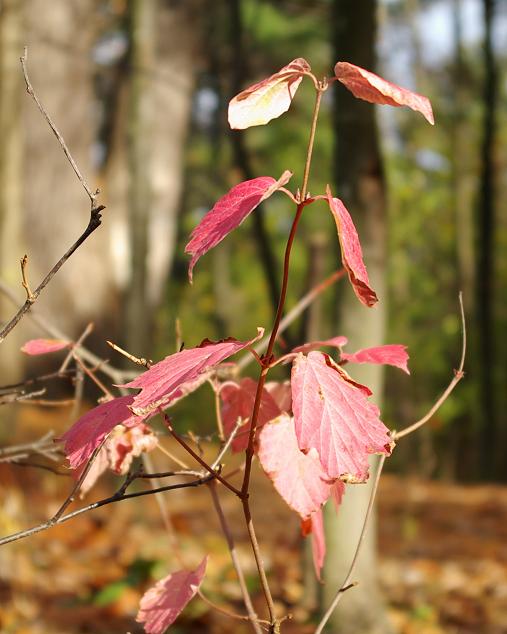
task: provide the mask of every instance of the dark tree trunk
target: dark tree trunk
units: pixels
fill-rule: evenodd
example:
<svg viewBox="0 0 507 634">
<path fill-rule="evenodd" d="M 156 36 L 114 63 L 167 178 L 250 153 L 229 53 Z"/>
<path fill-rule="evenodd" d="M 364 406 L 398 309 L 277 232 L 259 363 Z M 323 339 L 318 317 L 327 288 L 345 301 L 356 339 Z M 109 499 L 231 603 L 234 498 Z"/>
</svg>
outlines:
<svg viewBox="0 0 507 634">
<path fill-rule="evenodd" d="M 478 349 L 480 357 L 479 372 L 480 410 L 482 417 L 481 470 L 484 477 L 489 478 L 494 476 L 498 458 L 498 431 L 496 417 L 494 375 L 495 360 L 494 317 L 493 311 L 494 245 L 493 241 L 495 220 L 494 215 L 494 146 L 496 127 L 497 85 L 497 77 L 492 38 L 495 4 L 495 0 L 483 0 L 484 22 L 484 90 L 483 135 L 481 155 L 482 163 L 478 210 L 477 237 L 476 288 L 477 321 L 478 331 Z"/>
</svg>

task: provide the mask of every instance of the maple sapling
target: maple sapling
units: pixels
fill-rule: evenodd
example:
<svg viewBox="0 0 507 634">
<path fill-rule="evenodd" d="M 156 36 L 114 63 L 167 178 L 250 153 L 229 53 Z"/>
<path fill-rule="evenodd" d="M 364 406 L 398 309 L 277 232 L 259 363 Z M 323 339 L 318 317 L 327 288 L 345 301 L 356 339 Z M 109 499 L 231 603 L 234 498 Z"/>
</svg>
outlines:
<svg viewBox="0 0 507 634">
<path fill-rule="evenodd" d="M 367 526 L 382 466 L 394 447 L 394 441 L 424 424 L 426 417 L 403 432 L 393 433 L 381 422 L 379 409 L 370 401 L 371 391 L 348 375 L 343 365 L 358 363 L 388 364 L 408 373 L 406 347 L 394 343 L 346 353 L 347 338 L 341 335 L 322 341 L 307 342 L 278 357 L 276 347 L 279 334 L 287 322 L 282 320 L 287 292 L 292 248 L 300 220 L 307 206 L 324 200 L 335 222 L 344 267 L 319 286 L 320 291 L 346 274 L 359 301 L 368 309 L 378 301 L 363 260 L 359 237 L 345 204 L 327 187 L 325 193 L 309 197 L 308 188 L 313 150 L 322 95 L 337 81 L 359 98 L 377 104 L 411 107 L 433 124 L 432 108 L 427 98 L 393 84 L 351 63 L 337 62 L 334 76 L 318 80 L 305 59 L 297 58 L 271 76 L 239 93 L 229 104 L 228 118 L 232 129 L 241 129 L 266 124 L 288 110 L 301 82 L 308 77 L 315 88 L 315 101 L 301 187 L 294 193 L 286 189 L 293 173 L 287 169 L 278 179 L 264 175 L 238 184 L 217 201 L 193 231 L 184 251 L 191 256 L 187 273 L 191 283 L 197 261 L 244 221 L 260 203 L 280 191 L 295 204 L 293 222 L 287 238 L 278 306 L 269 337 L 263 339 L 264 329 L 245 342 L 230 338 L 216 342 L 204 340 L 198 347 L 183 349 L 154 364 L 145 362 L 146 369 L 130 381 L 119 386 L 122 395 L 113 397 L 108 388 L 103 387 L 105 401 L 79 418 L 62 437 L 63 450 L 82 490 L 90 488 L 98 475 L 107 468 L 124 475 L 135 456 L 159 449 L 183 469 L 154 474 L 134 469 L 114 495 L 68 515 L 57 515 L 52 524 L 61 523 L 87 510 L 132 497 L 186 487 L 208 485 L 231 555 L 248 615 L 231 616 L 249 620 L 256 634 L 267 624 L 270 632 L 279 632 L 286 615 L 277 615 L 250 510 L 252 462 L 255 456 L 281 497 L 300 517 L 303 535 L 311 535 L 316 575 L 320 577 L 326 551 L 322 508 L 330 499 L 338 510 L 347 485 L 363 484 L 369 477 L 369 455 L 379 454 L 381 459 L 359 542 L 349 573 L 315 631 L 320 633 L 345 590 L 351 587 L 352 573 Z M 148 634 L 163 634 L 196 593 L 201 596 L 207 557 L 163 578 L 143 596 L 137 618 Z M 213 461 L 192 448 L 193 437 L 188 441 L 176 433 L 167 410 L 205 384 L 211 385 L 215 395 L 218 434 L 223 446 Z M 239 499 L 268 612 L 267 622 L 256 616 L 217 491 L 219 483 Z M 165 449 L 149 427 L 149 421 L 161 413 L 169 434 L 203 470 L 195 471 Z M 224 362 L 242 350 L 260 365 L 258 379 L 240 378 L 225 369 Z M 70 346 L 77 366 L 84 367 L 77 346 L 66 340 L 34 340 L 22 347 L 27 354 L 55 353 Z M 178 476 L 194 479 L 132 494 L 126 491 L 134 480 Z M 291 381 L 267 381 L 270 370 L 279 363 L 292 363 Z M 244 454 L 243 467 L 229 474 L 224 469 L 229 451 Z M 0 539 L 0 545 L 50 527 L 50 523 Z M 441 404 L 463 375 L 464 348 L 459 371 L 432 411 Z M 322 350 L 331 347 L 338 358 Z M 96 372 L 84 366 L 93 380 Z M 140 360 L 118 349 L 138 364 Z"/>
</svg>

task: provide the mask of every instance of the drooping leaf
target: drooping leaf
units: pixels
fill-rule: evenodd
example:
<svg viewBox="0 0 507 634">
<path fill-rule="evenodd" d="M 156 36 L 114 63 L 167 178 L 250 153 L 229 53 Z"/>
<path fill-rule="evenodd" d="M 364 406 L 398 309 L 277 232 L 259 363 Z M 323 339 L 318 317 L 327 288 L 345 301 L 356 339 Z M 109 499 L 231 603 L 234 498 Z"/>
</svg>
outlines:
<svg viewBox="0 0 507 634">
<path fill-rule="evenodd" d="M 273 75 L 247 88 L 232 99 L 229 104 L 228 118 L 231 129 L 245 129 L 249 127 L 266 124 L 271 120 L 278 117 L 289 109 L 292 100 L 303 78 L 303 73 L 310 72 L 310 66 L 307 61 L 302 58 L 297 58 Z"/>
<path fill-rule="evenodd" d="M 259 437 L 258 457 L 263 468 L 272 481 L 276 489 L 288 505 L 306 519 L 319 510 L 330 496 L 332 482 L 322 467 L 316 449 L 311 449 L 306 454 L 299 449 L 294 426 L 294 419 L 285 413 L 263 427 Z"/>
<path fill-rule="evenodd" d="M 141 392 L 135 396 L 131 408 L 134 413 L 140 416 L 144 416 L 170 404 L 172 400 L 180 397 L 185 385 L 197 379 L 200 374 L 253 343 L 263 335 L 263 329 L 258 329 L 258 334 L 256 338 L 245 342 L 230 338 L 219 342 L 203 341 L 198 347 L 180 351 L 155 364 L 149 369 L 124 386 L 128 388 L 140 388 Z"/>
<path fill-rule="evenodd" d="M 29 355 L 40 355 L 58 351 L 70 347 L 73 342 L 59 339 L 34 339 L 28 341 L 22 346 L 21 351 Z"/>
<path fill-rule="evenodd" d="M 355 65 L 345 62 L 339 62 L 334 66 L 335 74 L 339 81 L 349 89 L 355 97 L 359 98 L 372 103 L 395 106 L 407 106 L 423 115 L 430 124 L 434 125 L 434 119 L 430 101 L 424 96 L 401 87 L 385 80 L 375 74 Z"/>
<path fill-rule="evenodd" d="M 113 429 L 116 425 L 121 424 L 127 427 L 132 427 L 142 422 L 142 418 L 135 416 L 129 408 L 134 400 L 134 396 L 123 396 L 99 405 L 86 413 L 77 420 L 68 431 L 64 433 L 60 439 L 64 442 L 64 451 L 71 468 L 75 469 L 87 462 L 96 448 L 101 444 L 104 439 Z"/>
<path fill-rule="evenodd" d="M 238 419 L 244 420 L 244 424 L 239 429 L 231 445 L 232 451 L 237 452 L 245 450 L 248 444 L 250 426 L 249 422 L 253 409 L 257 387 L 257 383 L 247 376 L 238 383 L 230 382 L 225 383 L 220 391 L 220 395 L 222 403 L 221 415 L 226 437 L 230 435 L 236 426 Z M 280 415 L 281 411 L 272 397 L 267 390 L 263 389 L 257 424 L 259 430 L 264 424 Z"/>
<path fill-rule="evenodd" d="M 336 511 L 338 512 L 340 506 L 345 492 L 345 486 L 344 482 L 340 480 L 336 480 L 331 488 L 331 498 L 335 507 Z"/>
<path fill-rule="evenodd" d="M 326 551 L 325 535 L 322 509 L 319 509 L 310 517 L 302 521 L 301 528 L 303 536 L 306 537 L 311 534 L 312 540 L 312 551 L 314 567 L 317 578 L 321 581 L 321 572 L 324 562 Z"/>
<path fill-rule="evenodd" d="M 380 420 L 378 408 L 368 400 L 367 395 L 361 387 L 352 383 L 342 369 L 338 366 L 326 355 L 320 352 L 310 352 L 307 357 L 301 354 L 294 360 L 292 374 L 293 407 L 296 433 L 299 446 L 302 450 L 316 449 L 322 464 L 329 477 L 333 479 L 339 478 L 347 482 L 364 482 L 368 476 L 368 454 L 381 453 L 388 455 L 391 453 L 391 440 L 388 430 Z"/>
<path fill-rule="evenodd" d="M 326 340 L 322 340 L 310 342 L 298 346 L 291 351 L 295 353 L 301 352 L 305 354 L 309 352 L 326 346 L 333 347 L 340 349 L 347 344 L 348 340 L 345 336 L 337 336 Z"/>
<path fill-rule="evenodd" d="M 397 344 L 389 344 L 360 350 L 354 353 L 341 352 L 341 360 L 356 363 L 387 364 L 399 368 L 408 374 L 410 374 L 407 364 L 409 357 L 406 351 L 406 346 Z"/>
<path fill-rule="evenodd" d="M 190 240 L 185 248 L 185 253 L 192 255 L 188 271 L 189 279 L 192 283 L 193 275 L 193 269 L 199 258 L 225 238 L 229 233 L 240 225 L 243 221 L 261 202 L 269 197 L 278 189 L 286 184 L 292 176 L 291 171 L 285 171 L 277 181 L 271 177 L 260 177 L 243 182 L 235 186 L 225 195 L 217 201 L 213 207 L 203 218 L 197 227 L 193 230 Z"/>
<path fill-rule="evenodd" d="M 357 232 L 351 217 L 347 210 L 340 199 L 332 197 L 329 187 L 327 189 L 327 195 L 329 206 L 335 221 L 340 242 L 342 255 L 342 260 L 344 267 L 347 271 L 350 281 L 357 296 L 362 303 L 370 307 L 374 305 L 378 300 L 377 296 L 370 286 L 367 270 L 363 262 L 362 251 Z"/>
<path fill-rule="evenodd" d="M 182 570 L 171 574 L 157 582 L 157 584 L 146 592 L 141 599 L 140 606 L 136 621 L 143 624 L 146 634 L 163 634 L 166 630 L 176 619 L 197 592 L 204 578 L 207 561 L 206 556 L 196 570 L 192 571 Z"/>
</svg>

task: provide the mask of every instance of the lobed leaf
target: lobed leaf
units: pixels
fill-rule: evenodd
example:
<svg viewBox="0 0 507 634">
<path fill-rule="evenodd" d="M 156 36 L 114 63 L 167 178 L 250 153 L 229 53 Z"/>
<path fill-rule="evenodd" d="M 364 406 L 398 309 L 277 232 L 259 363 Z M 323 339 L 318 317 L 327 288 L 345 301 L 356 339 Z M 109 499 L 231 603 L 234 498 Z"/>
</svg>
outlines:
<svg viewBox="0 0 507 634">
<path fill-rule="evenodd" d="M 305 73 L 310 71 L 310 66 L 304 58 L 297 58 L 271 76 L 249 87 L 234 97 L 229 103 L 228 116 L 229 124 L 232 129 L 245 129 L 252 126 L 262 125 L 279 116 L 288 110 Z"/>
<path fill-rule="evenodd" d="M 409 358 L 406 346 L 398 344 L 389 344 L 360 350 L 354 353 L 341 352 L 341 360 L 356 363 L 386 364 L 399 368 L 408 374 L 410 374 L 407 363 Z"/>
<path fill-rule="evenodd" d="M 332 483 L 321 465 L 317 452 L 312 448 L 306 455 L 299 449 L 294 426 L 294 419 L 286 414 L 283 414 L 276 419 L 266 424 L 260 433 L 258 455 L 261 465 L 274 484 L 275 488 L 288 505 L 306 519 L 320 509 L 330 496 Z"/>
<path fill-rule="evenodd" d="M 180 397 L 185 389 L 185 385 L 196 380 L 200 375 L 230 356 L 250 345 L 262 337 L 264 330 L 259 328 L 257 337 L 245 342 L 230 338 L 217 342 L 205 340 L 198 347 L 181 351 L 167 357 L 122 387 L 133 388 L 140 388 L 141 392 L 135 396 L 131 408 L 134 413 L 143 417 L 161 408 L 166 407 L 174 400 Z"/>
<path fill-rule="evenodd" d="M 395 106 L 407 106 L 413 110 L 421 113 L 430 124 L 434 125 L 434 118 L 430 101 L 424 96 L 399 86 L 383 79 L 377 75 L 362 68 L 346 62 L 338 62 L 334 69 L 337 79 L 356 97 L 372 103 Z"/>
<path fill-rule="evenodd" d="M 296 433 L 300 449 L 305 450 L 316 449 L 323 467 L 331 479 L 339 478 L 347 482 L 365 482 L 368 477 L 368 455 L 374 453 L 391 454 L 391 440 L 388 430 L 380 420 L 378 408 L 368 400 L 364 387 L 353 383 L 342 369 L 338 366 L 326 355 L 320 352 L 310 352 L 307 357 L 301 354 L 294 360 L 292 372 L 293 407 Z"/>
<path fill-rule="evenodd" d="M 197 592 L 204 578 L 207 561 L 206 556 L 196 570 L 192 571 L 182 570 L 171 574 L 157 582 L 157 584 L 146 592 L 141 599 L 140 606 L 136 621 L 143 624 L 146 634 L 163 634 L 166 630 L 176 619 Z"/>
<path fill-rule="evenodd" d="M 362 251 L 358 235 L 350 214 L 345 207 L 340 199 L 332 197 L 330 190 L 328 185 L 327 190 L 327 195 L 330 211 L 332 212 L 336 225 L 341 247 L 343 265 L 347 272 L 355 293 L 361 302 L 369 307 L 373 306 L 378 300 L 377 296 L 370 286 L 368 274 L 363 261 Z"/>
<path fill-rule="evenodd" d="M 59 339 L 45 339 L 41 338 L 27 341 L 21 348 L 21 351 L 29 355 L 40 355 L 58 351 L 70 347 L 73 342 Z"/>
<path fill-rule="evenodd" d="M 243 221 L 261 202 L 269 197 L 278 189 L 286 184 L 293 174 L 286 170 L 278 180 L 271 177 L 260 177 L 240 183 L 234 187 L 225 195 L 216 202 L 214 206 L 203 218 L 197 227 L 193 230 L 190 240 L 185 248 L 185 252 L 192 255 L 188 270 L 189 280 L 193 281 L 193 269 L 198 260 L 207 252 L 221 241 L 233 230 L 240 225 Z"/>
</svg>

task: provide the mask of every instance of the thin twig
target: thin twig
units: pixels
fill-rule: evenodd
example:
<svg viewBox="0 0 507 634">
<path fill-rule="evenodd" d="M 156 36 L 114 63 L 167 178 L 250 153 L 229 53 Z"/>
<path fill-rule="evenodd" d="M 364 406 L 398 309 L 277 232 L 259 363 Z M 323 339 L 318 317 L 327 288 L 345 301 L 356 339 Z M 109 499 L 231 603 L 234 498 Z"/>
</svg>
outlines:
<svg viewBox="0 0 507 634">
<path fill-rule="evenodd" d="M 215 481 L 211 481 L 208 486 L 213 502 L 216 511 L 220 522 L 221 528 L 227 543 L 233 565 L 237 575 L 240 588 L 245 606 L 247 610 L 253 628 L 257 634 L 263 634 L 257 619 L 257 615 L 254 609 L 237 553 L 232 535 L 226 520 L 217 491 Z"/>
<path fill-rule="evenodd" d="M 380 478 L 386 457 L 384 453 L 380 459 L 377 469 L 376 475 L 360 535 L 352 561 L 345 579 L 335 595 L 328 609 L 320 621 L 314 634 L 321 634 L 325 626 L 345 592 L 356 584 L 350 583 L 353 575 L 367 530 L 369 522 L 372 512 Z"/>
<path fill-rule="evenodd" d="M 78 167 L 67 146 L 64 139 L 56 126 L 52 120 L 49 114 L 40 101 L 32 86 L 28 76 L 27 65 L 28 50 L 25 46 L 23 55 L 20 59 L 27 92 L 34 100 L 39 110 L 44 117 L 58 141 L 65 155 L 73 169 L 78 179 L 82 185 L 91 201 L 92 209 L 95 205 L 95 201 L 99 193 L 99 189 L 92 193 L 92 191 Z"/>
<path fill-rule="evenodd" d="M 79 348 L 93 330 L 94 326 L 93 322 L 90 322 L 86 327 L 83 332 L 77 340 L 73 344 L 70 351 L 68 353 L 60 366 L 59 373 L 62 373 L 66 371 L 70 362 L 73 358 L 73 353 L 75 348 Z"/>
<path fill-rule="evenodd" d="M 73 356 L 77 364 L 82 370 L 99 388 L 109 400 L 113 400 L 115 398 L 112 394 L 104 384 L 98 379 L 93 371 L 87 367 L 85 363 L 80 359 L 79 355 L 74 352 Z"/>
<path fill-rule="evenodd" d="M 393 433 L 393 440 L 396 441 L 412 433 L 421 427 L 432 418 L 436 412 L 447 399 L 456 386 L 464 376 L 464 366 L 466 354 L 467 339 L 466 326 L 463 303 L 462 294 L 460 291 L 459 298 L 462 328 L 462 350 L 460 363 L 458 369 L 454 371 L 454 376 L 443 393 L 430 409 L 427 414 L 417 421 L 404 429 Z"/>
<path fill-rule="evenodd" d="M 138 497 L 150 495 L 161 492 L 200 486 L 210 481 L 214 476 L 210 474 L 194 481 L 165 486 L 154 489 L 129 493 L 125 493 L 123 486 L 113 495 L 109 497 L 90 504 L 66 515 L 61 516 L 55 521 L 49 520 L 29 529 L 12 534 L 0 539 L 0 546 L 25 538 L 53 527 L 66 522 L 78 516 L 95 509 L 117 502 Z"/>
<path fill-rule="evenodd" d="M 118 352 L 134 363 L 138 365 L 142 366 L 148 369 L 150 368 L 153 362 L 149 360 L 142 358 L 137 357 L 126 351 L 116 344 L 106 339 L 106 343 L 114 350 Z"/>
</svg>

